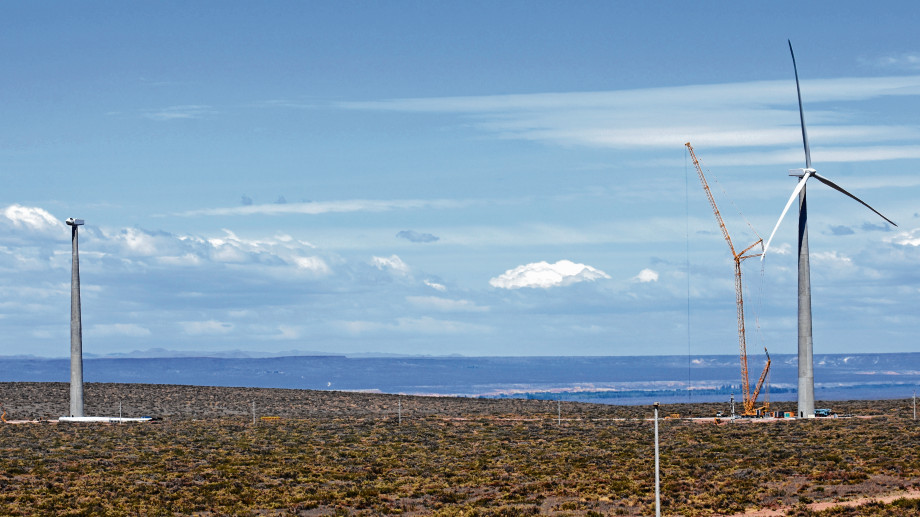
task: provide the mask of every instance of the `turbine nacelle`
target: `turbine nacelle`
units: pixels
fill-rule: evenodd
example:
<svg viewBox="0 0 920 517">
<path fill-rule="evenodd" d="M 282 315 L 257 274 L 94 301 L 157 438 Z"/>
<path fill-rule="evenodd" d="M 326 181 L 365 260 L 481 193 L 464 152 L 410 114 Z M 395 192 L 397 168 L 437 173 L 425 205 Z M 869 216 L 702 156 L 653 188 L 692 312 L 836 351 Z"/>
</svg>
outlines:
<svg viewBox="0 0 920 517">
<path fill-rule="evenodd" d="M 801 168 L 797 169 L 789 169 L 789 176 L 793 176 L 801 178 L 807 174 L 810 175 L 814 174 L 818 171 L 812 168 Z"/>
</svg>

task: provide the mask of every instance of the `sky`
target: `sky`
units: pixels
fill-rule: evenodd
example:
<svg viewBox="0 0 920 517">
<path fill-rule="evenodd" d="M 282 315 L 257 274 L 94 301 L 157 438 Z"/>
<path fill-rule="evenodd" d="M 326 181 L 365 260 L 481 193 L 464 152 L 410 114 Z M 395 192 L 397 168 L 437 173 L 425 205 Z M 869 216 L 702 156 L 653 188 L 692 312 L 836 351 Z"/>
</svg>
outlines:
<svg viewBox="0 0 920 517">
<path fill-rule="evenodd" d="M 796 184 L 787 170 L 805 166 L 789 40 L 795 49 L 814 168 L 898 223 L 894 228 L 862 206 L 815 181 L 808 186 L 815 353 L 908 352 L 917 349 L 920 246 L 920 49 L 915 2 L 888 2 L 884 8 L 856 1 L 743 3 L 510 1 L 292 2 L 33 2 L 0 4 L 0 178 L 0 355 L 66 356 L 69 352 L 71 236 L 66 217 L 84 218 L 79 235 L 84 353 L 102 355 L 156 349 L 213 354 L 228 352 L 463 355 L 467 356 L 737 354 L 738 344 L 732 260 L 684 144 L 691 141 L 738 250 L 768 236 Z M 743 263 L 750 354 L 796 352 L 796 225 L 793 213 L 781 224 L 767 257 Z"/>
</svg>

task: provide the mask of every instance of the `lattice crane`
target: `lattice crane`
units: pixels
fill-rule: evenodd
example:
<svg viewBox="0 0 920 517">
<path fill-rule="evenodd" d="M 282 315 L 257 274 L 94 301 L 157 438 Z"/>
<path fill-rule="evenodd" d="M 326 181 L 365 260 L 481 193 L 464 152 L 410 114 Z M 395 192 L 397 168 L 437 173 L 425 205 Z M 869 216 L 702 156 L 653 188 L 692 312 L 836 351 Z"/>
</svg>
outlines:
<svg viewBox="0 0 920 517">
<path fill-rule="evenodd" d="M 729 247 L 734 261 L 734 282 L 735 286 L 742 381 L 741 387 L 743 399 L 743 416 L 756 416 L 760 410 L 769 410 L 769 402 L 765 403 L 763 407 L 758 407 L 756 402 L 767 376 L 771 363 L 766 347 L 767 362 L 752 394 L 750 388 L 746 344 L 746 336 L 743 300 L 741 262 L 746 259 L 759 256 L 763 253 L 747 253 L 759 245 L 763 248 L 763 239 L 760 239 L 740 252 L 736 252 L 735 248 L 710 189 L 700 164 L 690 143 L 686 142 L 686 146 L 689 152 L 708 200 L 713 210 L 723 236 Z"/>
</svg>

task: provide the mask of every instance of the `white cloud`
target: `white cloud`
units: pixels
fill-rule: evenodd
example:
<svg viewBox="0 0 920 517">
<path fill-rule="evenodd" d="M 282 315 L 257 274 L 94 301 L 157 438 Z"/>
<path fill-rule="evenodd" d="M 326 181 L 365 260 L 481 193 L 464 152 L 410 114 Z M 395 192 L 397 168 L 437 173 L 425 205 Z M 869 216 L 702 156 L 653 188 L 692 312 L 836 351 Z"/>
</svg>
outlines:
<svg viewBox="0 0 920 517">
<path fill-rule="evenodd" d="M 915 247 L 920 246 L 920 228 L 916 228 L 912 230 L 900 233 L 893 237 L 885 240 L 903 246 L 913 246 Z"/>
<path fill-rule="evenodd" d="M 811 260 L 825 264 L 830 264 L 838 267 L 845 266 L 852 266 L 852 259 L 835 251 L 828 251 L 826 252 L 811 252 L 810 255 Z"/>
<path fill-rule="evenodd" d="M 409 267 L 395 254 L 389 257 L 372 257 L 372 264 L 377 268 L 381 270 L 389 270 L 401 275 L 409 275 Z"/>
<path fill-rule="evenodd" d="M 63 221 L 57 219 L 47 211 L 41 208 L 35 207 L 28 207 L 17 204 L 12 204 L 3 209 L 2 215 L 9 222 L 2 226 L 10 225 L 15 228 L 46 235 L 53 235 L 58 236 L 67 234 L 63 231 L 66 227 Z"/>
<path fill-rule="evenodd" d="M 125 251 L 132 255 L 148 256 L 152 256 L 163 250 L 158 245 L 156 235 L 133 228 L 128 228 L 123 230 L 118 234 L 113 236 L 115 240 L 121 242 Z"/>
<path fill-rule="evenodd" d="M 456 300 L 432 296 L 408 296 L 406 299 L 412 304 L 418 307 L 430 309 L 443 312 L 485 312 L 490 309 L 487 307 L 478 305 L 474 302 L 469 300 Z"/>
<path fill-rule="evenodd" d="M 579 282 L 611 278 L 606 273 L 587 265 L 574 263 L 568 260 L 561 260 L 553 264 L 543 261 L 524 265 L 508 270 L 501 275 L 490 279 L 489 284 L 494 287 L 506 289 L 515 289 L 524 287 L 539 288 L 547 288 L 559 286 L 564 286 Z"/>
<path fill-rule="evenodd" d="M 646 268 L 640 271 L 639 274 L 633 279 L 641 283 L 657 282 L 659 278 L 659 273 L 651 269 Z"/>
<path fill-rule="evenodd" d="M 330 213 L 378 212 L 397 210 L 424 209 L 441 209 L 458 208 L 468 205 L 470 201 L 444 199 L 424 200 L 419 199 L 397 200 L 378 200 L 356 199 L 324 202 L 320 202 L 256 204 L 222 208 L 194 210 L 175 214 L 181 216 L 220 216 L 243 215 L 270 215 L 289 214 L 316 215 Z"/>
<path fill-rule="evenodd" d="M 350 109 L 451 113 L 549 112 L 578 110 L 585 117 L 592 116 L 596 120 L 603 120 L 605 115 L 594 110 L 603 109 L 624 110 L 632 116 L 637 116 L 638 106 L 661 103 L 685 116 L 688 106 L 708 108 L 714 107 L 747 108 L 789 103 L 789 87 L 795 89 L 792 77 L 786 80 L 682 86 L 613 91 L 519 94 L 470 97 L 412 98 L 362 102 L 342 102 L 339 107 Z M 820 79 L 802 81 L 803 90 L 807 86 L 811 102 L 859 100 L 889 96 L 920 94 L 920 76 L 893 76 L 885 77 Z"/>
<path fill-rule="evenodd" d="M 424 280 L 424 284 L 436 290 L 441 292 L 445 292 L 448 288 L 442 284 L 429 280 Z"/>
<path fill-rule="evenodd" d="M 322 275 L 327 275 L 331 273 L 331 269 L 322 258 L 314 256 L 308 257 L 294 257 L 294 262 L 299 269 L 306 270 Z"/>
<path fill-rule="evenodd" d="M 332 270 L 324 259 L 316 255 L 315 246 L 308 242 L 295 239 L 288 235 L 283 234 L 261 239 L 246 239 L 225 228 L 223 236 L 209 238 L 193 235 L 180 235 L 159 231 L 150 231 L 137 228 L 127 228 L 119 230 L 102 229 L 96 243 L 107 255 L 165 266 L 196 267 L 211 264 L 257 264 L 276 268 L 290 265 L 298 271 L 324 276 L 331 274 Z"/>
<path fill-rule="evenodd" d="M 772 251 L 777 254 L 788 255 L 792 253 L 792 247 L 790 243 L 782 243 L 781 245 L 772 247 Z"/>
<path fill-rule="evenodd" d="M 872 59 L 862 59 L 862 63 L 882 68 L 890 68 L 908 70 L 920 70 L 920 54 L 912 53 L 902 53 L 902 54 L 883 56 Z"/>
<path fill-rule="evenodd" d="M 792 147 L 800 143 L 794 81 L 786 80 L 613 91 L 408 99 L 340 103 L 340 107 L 348 109 L 451 113 L 463 116 L 466 124 L 471 118 L 479 128 L 501 138 L 530 140 L 568 146 L 575 145 L 623 149 L 648 149 L 677 148 L 688 140 L 711 148 Z M 830 147 L 828 161 L 869 161 L 916 157 L 920 151 L 920 144 L 901 144 L 905 139 L 920 140 L 920 128 L 914 125 L 869 125 L 852 123 L 856 113 L 838 109 L 824 110 L 817 106 L 808 110 L 811 138 Z M 802 81 L 802 87 L 812 105 L 825 102 L 858 101 L 889 96 L 920 96 L 920 76 L 845 78 Z M 763 153 L 759 163 L 788 163 L 784 153 Z M 866 142 L 890 143 L 889 145 L 865 146 Z M 850 148 L 857 143 L 864 145 L 860 150 Z M 825 153 L 816 147 L 815 153 Z"/>
<path fill-rule="evenodd" d="M 156 258 L 156 261 L 161 264 L 169 266 L 186 267 L 193 267 L 201 265 L 203 262 L 202 257 L 193 253 L 187 253 L 180 256 L 161 256 Z"/>
</svg>

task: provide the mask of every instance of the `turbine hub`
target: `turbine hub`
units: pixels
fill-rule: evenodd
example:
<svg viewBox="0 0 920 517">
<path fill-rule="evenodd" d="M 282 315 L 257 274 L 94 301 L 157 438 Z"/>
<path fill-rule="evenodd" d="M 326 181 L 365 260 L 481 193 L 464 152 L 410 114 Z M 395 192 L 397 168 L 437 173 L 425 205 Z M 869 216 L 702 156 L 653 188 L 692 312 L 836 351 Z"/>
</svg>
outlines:
<svg viewBox="0 0 920 517">
<path fill-rule="evenodd" d="M 798 169 L 789 169 L 789 176 L 795 176 L 800 178 L 807 174 L 813 174 L 817 172 L 814 168 L 800 168 Z"/>
</svg>

